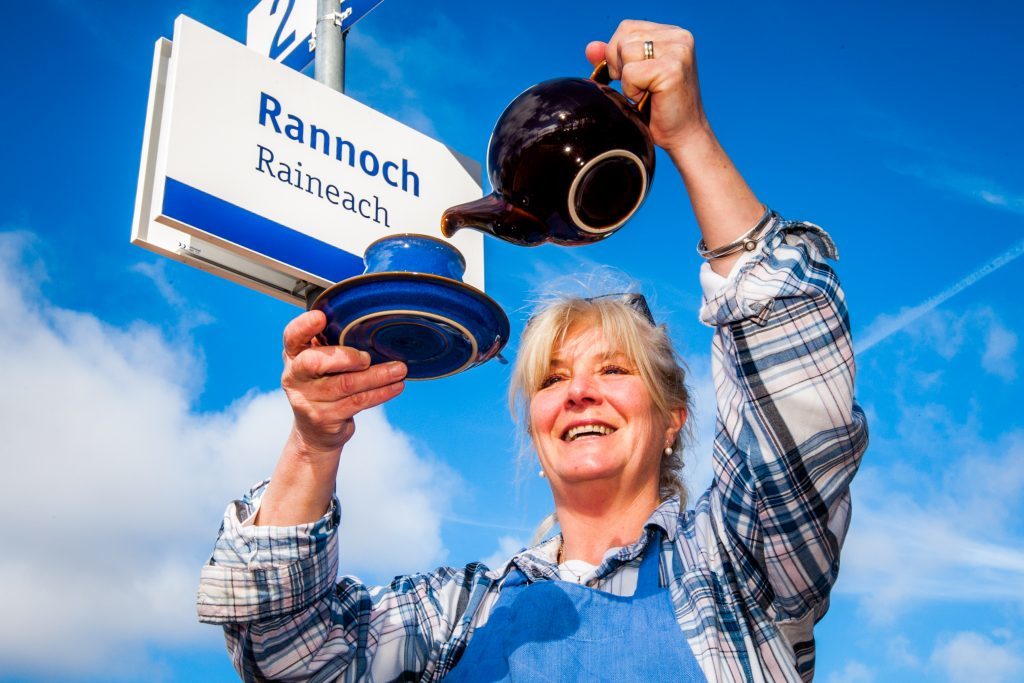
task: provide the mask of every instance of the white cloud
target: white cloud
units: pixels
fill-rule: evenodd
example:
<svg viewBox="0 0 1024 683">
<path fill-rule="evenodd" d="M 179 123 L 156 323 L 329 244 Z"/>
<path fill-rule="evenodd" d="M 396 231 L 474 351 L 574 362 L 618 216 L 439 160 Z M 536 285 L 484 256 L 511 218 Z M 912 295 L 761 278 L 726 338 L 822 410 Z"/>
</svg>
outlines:
<svg viewBox="0 0 1024 683">
<path fill-rule="evenodd" d="M 374 81 L 372 90 L 362 94 L 357 88 L 351 93 L 361 101 L 370 101 L 377 100 L 378 107 L 422 133 L 436 138 L 438 134 L 432 119 L 426 114 L 419 96 L 411 86 L 403 68 L 410 60 L 407 50 L 395 47 L 391 41 L 378 40 L 370 32 L 361 31 L 351 33 L 348 41 L 352 50 L 360 60 L 373 65 L 380 75 L 380 79 Z M 386 102 L 382 102 L 381 93 L 387 96 Z"/>
<path fill-rule="evenodd" d="M 1018 214 L 1024 215 L 1024 194 L 1002 187 L 997 181 L 981 175 L 962 171 L 946 164 L 934 163 L 923 165 L 891 165 L 892 170 L 914 178 L 926 184 L 943 191 L 952 191 L 974 201 L 999 208 Z"/>
<path fill-rule="evenodd" d="M 528 539 L 506 535 L 502 535 L 498 541 L 498 548 L 489 556 L 481 560 L 489 569 L 495 569 L 502 566 L 514 555 L 524 548 L 528 546 Z"/>
<path fill-rule="evenodd" d="M 116 328 L 87 313 L 57 308 L 31 287 L 41 273 L 38 263 L 24 264 L 29 237 L 0 233 L 0 358 L 5 368 L 0 390 L 0 412 L 4 428 L 0 514 L 9 521 L 0 530 L 0 584 L 5 588 L 4 619 L 0 621 L 0 671 L 53 674 L 97 672 L 107 677 L 150 675 L 147 646 L 210 642 L 218 631 L 195 622 L 194 597 L 199 568 L 211 548 L 224 506 L 252 483 L 270 473 L 290 425 L 290 411 L 280 391 L 248 394 L 223 411 L 197 414 L 190 405 L 202 386 L 202 369 L 187 338 L 172 339 L 145 321 Z M 363 415 L 342 464 L 344 570 L 384 578 L 397 571 L 428 568 L 444 558 L 440 519 L 458 482 L 446 468 L 419 454 L 415 444 L 389 424 L 382 410 Z"/>
<path fill-rule="evenodd" d="M 998 683 L 1020 681 L 1024 675 L 1024 656 L 1014 643 L 998 643 L 983 635 L 973 632 L 960 632 L 949 638 L 940 640 L 930 658 L 931 664 L 954 683 L 974 683 L 981 680 L 987 683 Z"/>
<path fill-rule="evenodd" d="M 906 309 L 893 316 L 885 314 L 877 316 L 857 338 L 861 340 L 856 347 L 859 356 L 890 336 L 900 331 L 903 336 L 902 344 L 890 347 L 904 354 L 903 362 L 895 366 L 898 371 L 912 374 L 918 390 L 939 392 L 948 378 L 955 379 L 960 376 L 957 371 L 949 372 L 950 362 L 957 358 L 978 363 L 978 379 L 983 378 L 982 372 L 1008 383 L 1017 379 L 1018 335 L 1007 327 L 995 309 L 987 305 L 974 306 L 962 311 L 938 309 L 936 300 L 948 298 L 940 295 L 917 307 Z M 1024 255 L 1024 241 L 1019 252 Z"/>
<path fill-rule="evenodd" d="M 342 502 L 343 516 L 340 532 L 341 568 L 345 573 L 364 572 L 379 576 L 388 573 L 423 571 L 443 561 L 446 555 L 441 536 L 441 517 L 449 508 L 449 502 L 460 485 L 458 475 L 444 464 L 417 454 L 417 448 L 408 436 L 389 425 L 383 411 L 366 412 L 359 418 L 356 434 L 344 452 L 339 474 L 339 498 Z"/>
<path fill-rule="evenodd" d="M 843 566 L 836 592 L 858 597 L 867 616 L 875 622 L 892 622 L 910 607 L 928 602 L 987 602 L 1024 604 L 1024 545 L 1015 524 L 1024 507 L 1024 432 L 1012 431 L 990 443 L 981 438 L 972 422 L 959 423 L 951 418 L 948 411 L 936 406 L 908 406 L 900 419 L 906 426 L 891 443 L 879 438 L 868 456 L 868 463 L 854 483 L 854 519 L 843 555 Z M 926 471 L 899 457 L 932 453 L 944 463 L 940 475 Z"/>
<path fill-rule="evenodd" d="M 1015 376 L 1016 335 L 1007 329 L 994 309 L 983 306 L 960 312 L 935 310 L 927 303 L 915 308 L 931 310 L 912 326 L 900 325 L 890 329 L 906 329 L 906 340 L 896 351 L 897 362 L 888 364 L 878 400 L 888 407 L 883 414 L 871 409 L 872 441 L 862 470 L 854 484 L 854 516 L 836 592 L 856 596 L 867 616 L 876 623 L 891 622 L 911 608 L 926 603 L 976 602 L 1024 607 L 1024 539 L 1017 521 L 1024 512 L 1024 431 L 1000 414 L 992 421 L 981 407 L 984 371 L 1011 382 Z M 1007 253 L 929 302 L 934 302 L 1009 261 Z M 977 362 L 967 380 L 961 368 Z M 944 391 L 943 381 L 961 383 Z"/>
<path fill-rule="evenodd" d="M 914 652 L 910 641 L 905 635 L 901 635 L 888 636 L 886 650 L 887 658 L 893 665 L 904 668 L 919 669 L 923 665 L 920 659 Z"/>
<path fill-rule="evenodd" d="M 132 266 L 130 270 L 146 278 L 154 285 L 161 296 L 176 312 L 177 334 L 186 335 L 194 329 L 214 322 L 212 315 L 197 306 L 196 302 L 188 300 L 175 289 L 166 271 L 168 262 L 166 258 L 158 261 L 139 262 Z"/>
<path fill-rule="evenodd" d="M 848 661 L 841 672 L 832 672 L 827 679 L 827 683 L 871 683 L 876 680 L 874 670 L 870 668 L 858 661 Z"/>
<path fill-rule="evenodd" d="M 683 477 L 688 493 L 689 505 L 692 506 L 711 484 L 713 479 L 713 449 L 717 418 L 715 389 L 710 368 L 710 362 L 698 358 L 689 364 L 690 373 L 687 381 L 690 391 L 694 408 L 689 418 L 692 435 L 692 443 L 686 455 Z"/>
<path fill-rule="evenodd" d="M 1013 381 L 1016 377 L 1016 365 L 1015 354 L 1018 344 L 1018 336 L 1007 329 L 998 321 L 994 321 L 987 333 L 981 362 L 984 369 L 991 374 L 997 375 L 1005 381 Z"/>
<path fill-rule="evenodd" d="M 891 622 L 912 605 L 933 602 L 1024 602 L 1024 552 L 1010 544 L 978 539 L 960 529 L 939 508 L 917 509 L 908 504 L 889 504 L 875 509 L 869 507 L 880 501 L 861 497 L 857 515 L 844 552 L 843 570 L 836 592 L 858 596 L 873 622 Z"/>
</svg>

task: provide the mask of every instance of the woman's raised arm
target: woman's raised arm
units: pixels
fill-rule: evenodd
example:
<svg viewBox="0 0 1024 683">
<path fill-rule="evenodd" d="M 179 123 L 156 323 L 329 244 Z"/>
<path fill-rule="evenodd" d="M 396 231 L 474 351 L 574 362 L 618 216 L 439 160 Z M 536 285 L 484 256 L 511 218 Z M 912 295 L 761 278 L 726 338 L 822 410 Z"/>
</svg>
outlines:
<svg viewBox="0 0 1024 683">
<path fill-rule="evenodd" d="M 285 328 L 283 386 L 295 415 L 291 433 L 270 482 L 257 485 L 248 495 L 228 506 L 211 558 L 202 569 L 197 604 L 200 621 L 222 625 L 236 669 L 244 680 L 330 680 L 343 675 L 374 680 L 417 678 L 437 664 L 439 654 L 460 622 L 472 591 L 486 591 L 489 581 L 478 564 L 459 570 L 441 568 L 430 573 L 397 578 L 388 586 L 370 587 L 349 576 L 338 580 L 338 525 L 341 515 L 333 495 L 342 448 L 355 432 L 354 417 L 359 411 L 381 404 L 402 392 L 405 367 L 401 362 L 371 366 L 367 353 L 344 347 L 319 346 L 314 339 L 327 322 L 320 311 L 300 315 Z"/>
<path fill-rule="evenodd" d="M 837 256 L 830 237 L 814 225 L 784 221 L 765 210 L 717 141 L 705 114 L 698 85 L 693 35 L 683 29 L 640 21 L 625 21 L 608 43 L 590 43 L 586 53 L 592 61 L 607 59 L 611 76 L 621 78 L 625 95 L 636 98 L 644 91 L 651 92 L 651 131 L 656 143 L 667 151 L 682 176 L 707 250 L 731 244 L 767 217 L 755 251 L 740 250 L 708 262 L 708 274 L 701 320 L 715 327 L 713 367 L 718 413 L 712 488 L 697 503 L 697 519 L 718 542 L 705 549 L 714 568 L 769 615 L 773 623 L 785 631 L 803 672 L 813 661 L 812 623 L 827 609 L 829 591 L 838 573 L 839 555 L 850 519 L 850 483 L 868 443 L 865 418 L 853 399 L 854 361 L 846 304 L 839 282 L 827 260 Z"/>
</svg>

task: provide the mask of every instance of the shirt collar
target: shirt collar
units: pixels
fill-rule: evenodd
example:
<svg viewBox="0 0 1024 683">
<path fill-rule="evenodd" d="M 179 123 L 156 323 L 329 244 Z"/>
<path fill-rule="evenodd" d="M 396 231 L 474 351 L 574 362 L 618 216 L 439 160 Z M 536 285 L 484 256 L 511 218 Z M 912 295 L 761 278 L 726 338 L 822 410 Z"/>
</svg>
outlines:
<svg viewBox="0 0 1024 683">
<path fill-rule="evenodd" d="M 596 572 L 598 580 L 609 574 L 622 564 L 632 561 L 641 555 L 646 547 L 650 531 L 661 531 L 668 540 L 674 542 L 678 533 L 678 521 L 680 502 L 678 496 L 672 496 L 661 503 L 655 510 L 644 525 L 644 531 L 637 540 L 626 546 L 610 549 Z M 561 533 L 530 548 L 522 550 L 501 566 L 490 571 L 491 578 L 503 583 L 513 569 L 518 568 L 531 581 L 558 579 L 557 556 L 561 543 Z"/>
<path fill-rule="evenodd" d="M 657 528 L 663 532 L 670 541 L 675 542 L 678 534 L 680 509 L 680 500 L 678 495 L 675 495 L 662 502 L 655 510 L 645 525 L 645 529 Z"/>
</svg>

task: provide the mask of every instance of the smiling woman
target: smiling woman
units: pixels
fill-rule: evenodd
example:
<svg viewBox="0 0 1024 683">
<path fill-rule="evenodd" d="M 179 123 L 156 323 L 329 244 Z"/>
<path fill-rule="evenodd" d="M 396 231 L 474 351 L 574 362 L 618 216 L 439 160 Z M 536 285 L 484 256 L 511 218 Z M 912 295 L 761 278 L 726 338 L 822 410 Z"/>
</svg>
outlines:
<svg viewBox="0 0 1024 683">
<path fill-rule="evenodd" d="M 597 440 L 591 446 L 602 450 L 616 442 L 627 445 L 649 440 L 660 461 L 657 494 L 664 499 L 677 494 L 685 505 L 685 489 L 680 478 L 690 398 L 686 383 L 686 373 L 664 328 L 655 325 L 642 294 L 621 295 L 568 299 L 551 303 L 530 320 L 522 339 L 510 387 L 510 403 L 524 429 L 531 435 L 546 473 L 553 475 L 567 463 L 544 462 L 560 443 L 576 445 L 575 451 L 582 452 L 586 439 L 611 436 L 623 428 L 617 439 Z M 615 401 L 594 410 L 592 391 L 606 391 L 615 396 L 623 395 L 621 410 Z M 636 413 L 638 419 L 630 420 L 620 412 Z M 630 405 L 641 396 L 641 406 Z M 550 479 L 554 490 L 558 478 Z M 572 402 L 565 411 L 566 398 Z"/>
<path fill-rule="evenodd" d="M 293 431 L 271 479 L 228 508 L 213 555 L 203 570 L 199 596 L 200 618 L 223 625 L 235 663 L 246 680 L 515 681 L 810 681 L 815 669 L 814 625 L 826 613 L 850 516 L 850 484 L 867 444 L 864 416 L 853 400 L 854 363 L 844 296 L 828 260 L 836 256 L 832 240 L 817 225 L 783 220 L 758 201 L 714 137 L 700 105 L 692 35 L 676 27 L 626 20 L 608 43 L 592 42 L 586 52 L 592 62 L 605 61 L 628 95 L 650 92 L 650 135 L 677 164 L 701 230 L 704 299 L 701 320 L 715 328 L 712 360 L 717 412 L 713 483 L 689 509 L 677 473 L 690 404 L 683 369 L 664 328 L 655 324 L 641 296 L 564 300 L 544 308 L 526 325 L 510 394 L 550 484 L 560 532 L 491 569 L 479 563 L 398 577 L 387 586 L 371 587 L 352 577 L 337 578 L 339 503 L 333 496 L 339 460 L 361 410 L 395 398 L 404 389 L 404 364 L 371 365 L 365 353 L 315 342 L 326 321 L 317 310 L 298 317 L 286 328 L 283 384 L 294 413 Z"/>
</svg>

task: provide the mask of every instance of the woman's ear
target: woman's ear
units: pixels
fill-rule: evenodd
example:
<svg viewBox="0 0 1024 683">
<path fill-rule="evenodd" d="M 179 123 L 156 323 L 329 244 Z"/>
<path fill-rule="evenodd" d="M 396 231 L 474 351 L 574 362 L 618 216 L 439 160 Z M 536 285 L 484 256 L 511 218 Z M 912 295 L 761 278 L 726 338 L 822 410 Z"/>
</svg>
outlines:
<svg viewBox="0 0 1024 683">
<path fill-rule="evenodd" d="M 685 407 L 682 407 L 669 410 L 669 423 L 666 432 L 666 442 L 675 444 L 679 433 L 685 424 L 688 416 L 687 411 Z"/>
<path fill-rule="evenodd" d="M 682 429 L 685 424 L 688 417 L 687 409 L 684 407 L 680 407 L 675 409 L 670 410 L 670 427 L 673 433 L 673 434 Z"/>
</svg>

